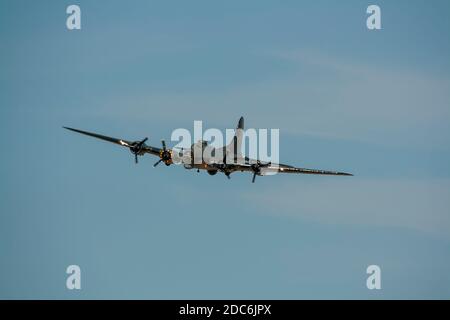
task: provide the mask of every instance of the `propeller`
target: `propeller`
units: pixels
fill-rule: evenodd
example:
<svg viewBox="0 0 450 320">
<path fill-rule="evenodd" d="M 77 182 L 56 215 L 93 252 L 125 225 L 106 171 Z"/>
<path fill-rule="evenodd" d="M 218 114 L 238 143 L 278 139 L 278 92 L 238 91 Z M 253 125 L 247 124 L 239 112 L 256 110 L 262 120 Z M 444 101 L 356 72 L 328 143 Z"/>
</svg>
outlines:
<svg viewBox="0 0 450 320">
<path fill-rule="evenodd" d="M 257 160 L 257 162 L 251 165 L 251 168 L 253 172 L 252 183 L 255 183 L 256 175 L 260 175 L 261 173 L 261 168 L 269 167 L 271 164 L 271 162 L 265 163 L 267 164 L 263 164 L 259 161 L 261 160 Z"/>
<path fill-rule="evenodd" d="M 219 164 L 219 170 L 224 173 L 228 180 L 232 179 L 231 178 L 230 176 L 231 172 L 227 171 L 227 156 L 226 152 L 225 152 L 222 164 Z"/>
<path fill-rule="evenodd" d="M 168 167 L 171 163 L 172 165 L 172 152 L 166 148 L 166 144 L 164 140 L 162 140 L 162 147 L 163 147 L 160 151 L 159 155 L 160 159 L 154 164 L 154 168 L 162 162 L 164 162 Z"/>
<path fill-rule="evenodd" d="M 133 142 L 131 145 L 128 145 L 129 149 L 130 147 L 131 154 L 132 152 L 135 156 L 135 162 L 137 165 L 138 161 L 138 155 L 142 155 L 143 154 L 142 150 L 143 151 L 145 147 L 145 143 L 148 139 L 147 136 L 146 138 L 140 141 Z"/>
</svg>

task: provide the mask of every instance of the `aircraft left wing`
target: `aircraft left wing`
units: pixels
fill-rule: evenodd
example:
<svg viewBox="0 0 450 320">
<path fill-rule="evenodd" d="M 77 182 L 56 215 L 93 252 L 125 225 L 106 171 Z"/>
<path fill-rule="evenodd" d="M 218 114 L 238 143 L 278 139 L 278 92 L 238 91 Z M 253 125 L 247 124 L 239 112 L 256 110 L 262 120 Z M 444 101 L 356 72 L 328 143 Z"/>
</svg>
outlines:
<svg viewBox="0 0 450 320">
<path fill-rule="evenodd" d="M 265 175 L 279 173 L 304 174 L 315 175 L 324 175 L 347 176 L 353 176 L 353 174 L 343 172 L 323 170 L 303 168 L 299 168 L 282 164 L 273 164 L 269 162 L 265 162 L 253 160 L 245 157 L 244 161 L 239 164 L 229 164 L 228 166 L 232 171 L 251 172 L 253 173 L 253 177 L 252 182 L 254 182 L 257 175 Z"/>
<path fill-rule="evenodd" d="M 280 164 L 278 168 L 278 172 L 283 173 L 293 173 L 300 174 L 321 175 L 329 175 L 348 176 L 353 176 L 353 174 L 348 173 L 344 172 L 332 171 L 315 169 L 301 168 Z"/>
<path fill-rule="evenodd" d="M 283 173 L 308 174 L 313 175 L 327 175 L 350 176 L 354 175 L 349 173 L 344 172 L 332 171 L 315 169 L 301 168 L 279 164 L 278 165 L 274 164 L 259 165 L 255 163 L 252 168 L 252 164 L 234 164 L 228 165 L 236 171 L 244 171 L 242 172 L 249 171 L 247 172 L 253 171 L 253 168 L 258 167 L 262 169 L 267 169 L 264 171 L 269 171 Z"/>
<path fill-rule="evenodd" d="M 245 157 L 243 164 L 239 164 L 235 167 L 239 167 L 238 171 L 239 170 L 244 171 L 250 171 L 256 166 L 262 168 L 267 168 L 268 171 L 283 173 L 310 174 L 313 175 L 329 175 L 350 176 L 354 175 L 349 173 L 344 172 L 324 170 L 316 169 L 300 168 L 283 164 L 274 164 L 267 162 L 262 162 Z"/>
</svg>

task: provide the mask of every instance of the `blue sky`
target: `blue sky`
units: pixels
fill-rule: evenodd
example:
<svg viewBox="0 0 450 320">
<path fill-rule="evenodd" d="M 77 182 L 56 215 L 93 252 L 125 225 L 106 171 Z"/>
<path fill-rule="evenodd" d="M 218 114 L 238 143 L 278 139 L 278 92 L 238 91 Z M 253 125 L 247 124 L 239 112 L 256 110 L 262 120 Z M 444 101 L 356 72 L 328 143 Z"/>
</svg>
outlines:
<svg viewBox="0 0 450 320">
<path fill-rule="evenodd" d="M 450 297 L 450 126 L 449 1 L 322 1 L 164 1 L 0 1 L 0 131 L 2 135 L 0 225 L 0 298 L 149 298 L 218 298 L 293 299 L 306 298 L 409 299 Z M 234 175 L 229 182 L 222 174 L 212 177 L 175 167 L 151 167 L 156 160 L 146 155 L 136 167 L 128 150 L 64 131 L 61 126 L 71 126 L 131 140 L 149 136 L 149 144 L 158 146 L 161 138 L 169 139 L 173 128 L 192 128 L 194 120 L 203 120 L 205 127 L 233 128 L 242 114 L 249 128 L 280 128 L 280 162 L 301 166 L 354 172 L 355 178 L 292 176 L 259 177 L 253 186 L 250 175 Z M 376 2 L 382 9 L 382 31 L 372 32 L 365 29 L 366 7 Z M 65 288 L 66 266 L 77 263 L 82 269 L 82 291 L 70 291 Z M 71 4 L 81 5 L 82 31 L 67 31 L 65 8 Z M 382 269 L 382 291 L 366 290 L 366 268 L 375 263 Z"/>
</svg>

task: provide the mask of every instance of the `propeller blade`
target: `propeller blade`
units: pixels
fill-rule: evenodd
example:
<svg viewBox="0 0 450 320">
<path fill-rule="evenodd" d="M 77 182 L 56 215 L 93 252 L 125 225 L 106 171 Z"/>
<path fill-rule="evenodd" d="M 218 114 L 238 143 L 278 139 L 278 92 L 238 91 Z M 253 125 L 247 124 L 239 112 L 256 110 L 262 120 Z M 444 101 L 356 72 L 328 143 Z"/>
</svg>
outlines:
<svg viewBox="0 0 450 320">
<path fill-rule="evenodd" d="M 135 155 L 135 163 L 138 164 L 138 156 L 136 152 Z"/>
<path fill-rule="evenodd" d="M 162 159 L 158 160 L 154 165 L 154 167 L 155 167 L 161 163 L 162 161 Z"/>
<path fill-rule="evenodd" d="M 166 144 L 164 140 L 160 141 L 162 142 L 163 150 L 166 151 Z"/>
<path fill-rule="evenodd" d="M 255 183 L 256 175 L 256 173 L 253 174 L 252 183 Z"/>
<path fill-rule="evenodd" d="M 137 142 L 135 143 L 135 147 L 139 148 L 140 149 L 148 139 L 149 138 L 146 138 L 144 139 L 139 142 Z"/>
</svg>

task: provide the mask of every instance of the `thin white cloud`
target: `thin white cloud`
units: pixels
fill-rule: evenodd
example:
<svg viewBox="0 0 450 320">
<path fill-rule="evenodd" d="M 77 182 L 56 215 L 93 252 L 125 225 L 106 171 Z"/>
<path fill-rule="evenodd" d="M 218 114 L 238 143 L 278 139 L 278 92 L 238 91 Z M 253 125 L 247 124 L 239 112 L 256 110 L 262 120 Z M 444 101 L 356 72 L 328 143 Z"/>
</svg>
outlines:
<svg viewBox="0 0 450 320">
<path fill-rule="evenodd" d="M 396 179 L 387 180 L 367 179 L 353 177 L 349 179 L 311 179 L 306 182 L 290 181 L 275 189 L 269 187 L 243 193 L 242 196 L 247 202 L 255 204 L 260 212 L 265 214 L 286 216 L 329 224 L 336 224 L 364 226 L 399 227 L 418 231 L 439 236 L 450 236 L 450 180 L 418 180 Z"/>
<path fill-rule="evenodd" d="M 292 63 L 292 67 L 300 70 L 289 74 L 234 87 L 210 89 L 203 92 L 136 92 L 127 96 L 122 94 L 98 102 L 99 108 L 88 110 L 93 113 L 115 117 L 161 121 L 168 122 L 184 122 L 196 119 L 209 121 L 215 125 L 234 126 L 235 119 L 241 115 L 247 116 L 247 124 L 254 127 L 279 128 L 284 132 L 299 135 L 312 135 L 323 137 L 361 141 L 385 145 L 420 147 L 445 148 L 450 144 L 450 132 L 448 124 L 450 120 L 450 79 L 440 79 L 427 74 L 415 74 L 409 71 L 378 68 L 374 66 L 343 62 L 316 54 L 308 54 L 295 51 L 273 54 L 273 59 L 280 59 Z M 316 77 L 315 70 L 321 74 Z"/>
</svg>

